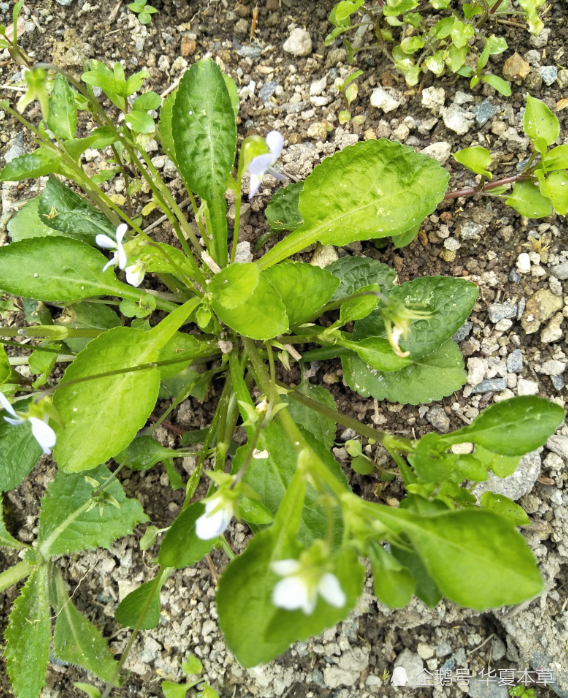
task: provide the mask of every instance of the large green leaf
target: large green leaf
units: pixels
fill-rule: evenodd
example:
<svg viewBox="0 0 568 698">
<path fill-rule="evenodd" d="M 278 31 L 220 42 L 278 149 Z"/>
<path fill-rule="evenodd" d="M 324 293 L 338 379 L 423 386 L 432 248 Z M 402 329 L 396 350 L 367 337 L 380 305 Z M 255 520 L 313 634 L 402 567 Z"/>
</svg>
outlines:
<svg viewBox="0 0 568 698">
<path fill-rule="evenodd" d="M 560 127 L 558 119 L 542 101 L 527 94 L 527 101 L 523 119 L 523 124 L 525 132 L 531 139 L 543 138 L 549 146 L 554 144 L 557 140 L 560 134 Z"/>
<path fill-rule="evenodd" d="M 66 474 L 58 472 L 50 485 L 41 505 L 38 545 L 40 552 L 46 557 L 100 547 L 109 548 L 115 539 L 131 534 L 135 526 L 148 520 L 138 500 L 127 498 L 121 484 L 114 479 L 103 491 L 114 498 L 115 502 L 107 501 L 99 494 L 97 499 L 93 499 L 94 487 L 82 474 Z M 89 473 L 89 477 L 102 484 L 112 473 L 102 465 Z"/>
<path fill-rule="evenodd" d="M 101 295 L 116 295 L 138 301 L 141 292 L 118 281 L 112 269 L 102 270 L 108 260 L 100 252 L 84 242 L 63 237 L 46 237 L 20 241 L 0 248 L 0 275 L 3 290 L 18 296 L 51 302 L 68 302 Z"/>
<path fill-rule="evenodd" d="M 54 582 L 56 603 L 56 619 L 53 640 L 53 644 L 55 656 L 63 661 L 78 665 L 105 681 L 111 681 L 117 667 L 117 663 L 99 629 L 83 616 L 72 603 L 67 592 L 59 569 L 56 569 Z"/>
<path fill-rule="evenodd" d="M 38 196 L 29 201 L 8 223 L 7 229 L 13 242 L 29 238 L 60 235 L 60 233 L 54 230 L 45 224 L 39 216 L 39 209 L 40 197 Z"/>
<path fill-rule="evenodd" d="M 416 588 L 416 583 L 409 569 L 402 565 L 396 558 L 391 555 L 378 543 L 373 541 L 368 545 L 367 550 L 373 573 L 375 596 L 390 608 L 402 608 L 408 604 Z"/>
<path fill-rule="evenodd" d="M 115 612 L 115 617 L 118 622 L 125 627 L 134 629 L 138 623 L 156 580 L 146 582 L 130 593 L 120 602 Z M 141 631 L 155 628 L 159 624 L 160 618 L 160 591 L 168 576 L 169 570 L 164 570 L 146 613 L 145 617 L 140 627 Z"/>
<path fill-rule="evenodd" d="M 95 235 L 104 234 L 114 237 L 116 227 L 109 221 L 107 217 L 98 211 L 84 198 L 76 194 L 62 183 L 55 176 L 51 176 L 40 198 L 39 213 L 40 217 L 48 226 L 65 234 L 91 244 L 95 244 Z"/>
<path fill-rule="evenodd" d="M 341 357 L 345 380 L 351 389 L 356 391 L 364 397 L 373 397 L 379 400 L 386 400 L 403 404 L 427 404 L 441 399 L 460 389 L 466 382 L 463 357 L 456 343 L 449 340 L 431 354 L 398 371 L 392 372 L 383 372 L 372 369 L 359 357 L 347 355 Z"/>
<path fill-rule="evenodd" d="M 32 153 L 17 157 L 7 163 L 0 173 L 0 181 L 21 181 L 30 178 L 36 178 L 61 171 L 61 158 L 52 151 L 40 148 Z"/>
<path fill-rule="evenodd" d="M 546 443 L 548 439 L 564 421 L 565 412 L 559 405 L 535 396 L 519 396 L 489 406 L 468 426 L 442 438 L 447 443 L 473 442 L 494 453 L 506 456 L 520 456 L 535 450 Z"/>
<path fill-rule="evenodd" d="M 385 506 L 375 508 L 378 520 L 396 533 L 406 533 L 429 572 L 444 595 L 459 605 L 479 610 L 519 603 L 536 595 L 543 589 L 542 580 L 532 553 L 521 536 L 510 521 L 489 511 L 467 509 L 428 516 L 416 515 L 401 509 L 395 510 Z"/>
<path fill-rule="evenodd" d="M 409 351 L 413 360 L 419 360 L 430 354 L 454 335 L 467 319 L 477 299 L 478 289 L 476 285 L 463 279 L 439 276 L 426 276 L 394 287 L 389 294 L 389 298 L 402 303 L 409 308 L 430 313 L 430 317 L 412 321 L 408 338 L 400 340 L 400 345 L 405 351 Z M 357 322 L 354 329 L 354 339 L 359 340 L 370 336 L 386 337 L 385 326 L 379 312 L 375 311 L 365 318 Z"/>
<path fill-rule="evenodd" d="M 54 404 L 64 422 L 64 427 L 56 427 L 57 439 L 54 456 L 60 468 L 66 472 L 78 472 L 92 468 L 114 456 L 126 448 L 146 422 L 155 405 L 159 393 L 160 374 L 157 367 L 142 371 L 129 372 L 59 388 L 54 397 Z M 159 350 L 152 335 L 140 329 L 117 327 L 92 340 L 65 372 L 62 383 L 94 375 L 157 361 Z"/>
<path fill-rule="evenodd" d="M 264 275 L 277 291 L 285 306 L 290 326 L 294 326 L 316 315 L 319 310 L 331 299 L 339 284 L 338 280 L 326 270 L 312 265 L 300 262 L 287 262 L 268 268 Z"/>
<path fill-rule="evenodd" d="M 272 422 L 261 434 L 257 447 L 257 452 L 249 464 L 243 481 L 254 489 L 274 516 L 278 511 L 285 493 L 297 469 L 297 453 L 278 422 Z M 320 501 L 317 492 L 309 485 L 306 489 L 306 505 L 303 510 L 297 539 L 307 546 L 317 539 L 326 538 L 327 524 L 326 509 Z M 338 479 L 347 483 L 339 465 L 326 446 L 300 426 L 307 441 L 316 453 Z M 341 512 L 337 507 L 334 511 L 334 546 L 341 544 L 343 528 Z M 233 462 L 233 472 L 238 472 L 248 452 L 249 446 L 245 445 L 238 449 Z"/>
<path fill-rule="evenodd" d="M 337 300 L 355 293 L 362 288 L 371 284 L 377 284 L 382 292 L 386 294 L 390 293 L 397 273 L 385 264 L 372 258 L 347 256 L 339 259 L 326 267 L 326 271 L 330 272 L 340 280 L 340 284 L 331 300 Z"/>
<path fill-rule="evenodd" d="M 294 231 L 302 224 L 303 220 L 299 210 L 299 197 L 304 185 L 303 181 L 292 183 L 278 190 L 272 197 L 265 210 L 265 215 L 270 225 L 273 230 L 285 230 Z"/>
<path fill-rule="evenodd" d="M 288 401 L 288 409 L 295 422 L 309 432 L 329 449 L 333 446 L 337 429 L 335 421 L 331 418 L 323 415 L 295 400 Z M 322 386 L 313 385 L 308 381 L 300 383 L 296 388 L 298 392 L 320 403 L 330 409 L 337 410 L 335 400 L 329 391 Z"/>
<path fill-rule="evenodd" d="M 260 267 L 266 268 L 316 242 L 342 246 L 355 241 L 401 234 L 421 221 L 434 210 L 446 192 L 449 175 L 438 163 L 425 155 L 415 153 L 412 148 L 381 138 L 350 146 L 323 161 L 306 180 L 300 196 L 299 209 L 304 221 L 301 227 L 281 241 L 260 260 Z"/>
<path fill-rule="evenodd" d="M 35 466 L 42 453 L 41 448 L 32 434 L 30 424 L 26 423 L 16 426 L 7 423 L 2 417 L 7 416 L 5 412 L 0 412 L 0 492 L 12 490 L 19 485 Z M 19 401 L 16 405 L 16 409 L 25 412 L 29 409 L 29 400 Z"/>
<path fill-rule="evenodd" d="M 176 163 L 176 153 L 172 127 L 172 114 L 178 91 L 177 88 L 163 101 L 160 112 L 159 131 L 162 144 L 169 152 L 170 158 Z"/>
<path fill-rule="evenodd" d="M 197 520 L 205 511 L 205 507 L 202 502 L 195 502 L 180 513 L 166 534 L 160 546 L 160 550 L 158 559 L 160 564 L 165 567 L 173 567 L 179 569 L 191 566 L 202 559 L 212 548 L 217 539 L 203 540 L 198 537 L 195 531 L 195 524 Z"/>
<path fill-rule="evenodd" d="M 4 547 L 11 548 L 16 550 L 20 550 L 25 548 L 26 546 L 22 543 L 14 538 L 8 531 L 6 527 L 4 522 L 2 497 L 0 495 L 0 547 Z"/>
<path fill-rule="evenodd" d="M 74 94 L 63 75 L 59 74 L 55 80 L 49 100 L 49 108 L 48 127 L 55 135 L 64 140 L 74 139 L 77 126 L 77 109 L 75 105 Z"/>
<path fill-rule="evenodd" d="M 173 137 L 178 165 L 182 174 L 190 189 L 207 202 L 212 225 L 216 260 L 223 267 L 227 262 L 227 230 L 225 192 L 228 176 L 234 164 L 237 139 L 235 115 L 230 95 L 221 70 L 212 59 L 203 59 L 192 65 L 182 78 L 172 111 Z"/>
<path fill-rule="evenodd" d="M 515 182 L 511 196 L 506 199 L 505 203 L 510 206 L 521 215 L 531 218 L 547 217 L 553 213 L 553 207 L 550 201 L 541 194 L 537 183 L 527 181 Z"/>
<path fill-rule="evenodd" d="M 13 607 L 5 634 L 6 646 L 4 650 L 8 673 L 14 693 L 18 698 L 38 698 L 42 687 L 46 685 L 45 677 L 49 654 L 50 632 L 51 627 L 49 601 L 47 565 L 41 565 L 29 577 Z"/>
</svg>

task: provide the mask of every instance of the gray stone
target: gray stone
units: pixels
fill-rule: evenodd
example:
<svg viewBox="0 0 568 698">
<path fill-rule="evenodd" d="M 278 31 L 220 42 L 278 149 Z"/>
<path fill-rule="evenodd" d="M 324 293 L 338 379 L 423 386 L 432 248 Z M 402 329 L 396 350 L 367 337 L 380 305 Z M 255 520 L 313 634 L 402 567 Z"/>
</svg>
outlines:
<svg viewBox="0 0 568 698">
<path fill-rule="evenodd" d="M 472 221 L 468 221 L 461 226 L 460 236 L 462 240 L 468 240 L 478 236 L 482 233 L 483 229 L 482 225 Z"/>
<path fill-rule="evenodd" d="M 442 641 L 436 649 L 436 657 L 442 657 L 450 655 L 452 652 L 452 646 L 446 641 Z"/>
<path fill-rule="evenodd" d="M 455 342 L 461 342 L 470 335 L 473 326 L 473 322 L 467 321 L 454 335 L 452 338 Z"/>
<path fill-rule="evenodd" d="M 431 144 L 419 152 L 426 154 L 433 159 L 438 161 L 443 166 L 449 158 L 451 154 L 452 146 L 447 142 L 442 141 Z"/>
<path fill-rule="evenodd" d="M 454 654 L 455 660 L 458 665 L 462 665 L 466 663 L 467 658 L 464 647 L 459 647 Z"/>
<path fill-rule="evenodd" d="M 541 457 L 537 450 L 522 457 L 518 467 L 512 474 L 504 478 L 500 478 L 490 471 L 488 480 L 478 484 L 471 492 L 479 499 L 484 492 L 490 491 L 496 494 L 501 494 L 515 501 L 527 494 L 531 491 L 540 473 L 541 467 Z"/>
<path fill-rule="evenodd" d="M 521 322 L 524 330 L 528 334 L 537 332 L 543 322 L 550 319 L 556 312 L 562 309 L 563 305 L 563 300 L 555 295 L 547 289 L 541 288 L 528 300 L 525 309 Z"/>
<path fill-rule="evenodd" d="M 408 681 L 407 686 L 410 687 L 416 687 L 419 679 L 417 677 L 422 671 L 424 667 L 422 659 L 417 654 L 412 652 L 408 649 L 404 649 L 398 656 L 395 661 L 394 668 L 401 667 L 405 669 Z"/>
<path fill-rule="evenodd" d="M 442 88 L 431 87 L 423 90 L 422 93 L 422 105 L 436 114 L 439 114 L 441 109 L 444 105 L 445 99 L 445 90 Z"/>
<path fill-rule="evenodd" d="M 542 364 L 540 372 L 545 375 L 552 376 L 559 376 L 565 371 L 566 367 L 566 363 L 556 360 L 548 360 Z"/>
<path fill-rule="evenodd" d="M 9 150 L 5 153 L 4 158 L 6 163 L 8 163 L 14 159 L 21 156 L 25 155 L 24 143 L 23 134 L 20 133 L 16 136 L 10 141 L 10 146 Z"/>
<path fill-rule="evenodd" d="M 290 114 L 299 113 L 305 110 L 310 106 L 308 102 L 304 101 L 299 101 L 301 102 L 289 103 L 284 104 L 280 107 L 282 111 Z"/>
<path fill-rule="evenodd" d="M 566 461 L 568 461 L 568 437 L 561 435 L 552 435 L 548 440 L 545 447 Z"/>
<path fill-rule="evenodd" d="M 523 296 L 520 300 L 518 304 L 518 308 L 517 317 L 516 319 L 520 321 L 524 313 L 526 306 L 526 298 Z"/>
<path fill-rule="evenodd" d="M 472 110 L 475 116 L 478 127 L 481 128 L 490 119 L 498 113 L 499 109 L 492 104 L 489 99 L 486 99 L 481 102 L 473 107 Z"/>
<path fill-rule="evenodd" d="M 506 645 L 500 638 L 496 637 L 492 641 L 491 645 L 492 659 L 494 661 L 498 661 L 502 659 L 506 654 Z"/>
<path fill-rule="evenodd" d="M 488 313 L 489 321 L 494 324 L 498 323 L 500 320 L 508 318 L 516 318 L 517 314 L 517 308 L 516 304 L 506 303 L 493 303 L 488 308 Z"/>
<path fill-rule="evenodd" d="M 540 74 L 544 83 L 548 86 L 550 86 L 556 81 L 558 73 L 558 69 L 554 66 L 540 66 Z"/>
<path fill-rule="evenodd" d="M 296 28 L 291 32 L 290 36 L 283 45 L 283 50 L 295 56 L 306 56 L 312 54 L 312 40 L 310 34 L 305 30 L 301 28 Z"/>
<path fill-rule="evenodd" d="M 445 126 L 459 135 L 465 135 L 470 129 L 474 119 L 474 115 L 466 111 L 456 104 L 452 104 L 450 107 L 442 109 L 442 115 Z"/>
<path fill-rule="evenodd" d="M 523 368 L 523 355 L 520 349 L 515 349 L 507 358 L 507 370 L 511 373 L 517 374 L 522 372 Z"/>
<path fill-rule="evenodd" d="M 350 649 L 343 653 L 339 660 L 339 667 L 345 670 L 361 672 L 368 668 L 370 651 L 368 648 L 356 647 Z"/>
<path fill-rule="evenodd" d="M 508 698 L 507 687 L 503 685 L 499 687 L 498 683 L 485 680 L 475 677 L 469 681 L 469 691 L 468 695 L 472 698 Z"/>
<path fill-rule="evenodd" d="M 549 269 L 550 273 L 555 277 L 560 280 L 568 280 L 568 261 L 561 264 L 553 267 Z"/>
<path fill-rule="evenodd" d="M 72 0 L 56 0 L 60 5 L 64 6 L 68 6 L 74 1 Z"/>
<path fill-rule="evenodd" d="M 452 657 L 447 660 L 446 660 L 442 666 L 443 671 L 444 670 L 452 670 L 455 668 L 456 660 Z"/>
<path fill-rule="evenodd" d="M 517 393 L 519 396 L 538 395 L 539 391 L 539 386 L 538 382 L 519 378 L 517 386 Z"/>
<path fill-rule="evenodd" d="M 340 686 L 353 686 L 358 679 L 361 672 L 352 671 L 343 669 L 337 666 L 332 665 L 325 668 L 323 673 L 325 683 L 328 688 L 337 688 Z"/>
<path fill-rule="evenodd" d="M 382 87 L 378 87 L 371 93 L 370 102 L 371 106 L 378 108 L 387 113 L 396 110 L 402 104 L 396 99 L 386 90 Z"/>
<path fill-rule="evenodd" d="M 538 49 L 544 48 L 547 45 L 551 30 L 550 28 L 544 28 L 538 36 L 531 36 L 529 41 L 530 45 Z"/>
<path fill-rule="evenodd" d="M 263 102 L 267 102 L 274 93 L 278 87 L 278 83 L 274 80 L 270 80 L 265 83 L 262 87 L 259 92 L 259 97 Z"/>
<path fill-rule="evenodd" d="M 340 440 L 344 442 L 350 440 L 354 439 L 356 437 L 356 433 L 353 429 L 349 428 L 347 428 L 342 432 L 340 436 Z"/>
<path fill-rule="evenodd" d="M 249 46 L 242 46 L 237 52 L 238 55 L 243 58 L 247 58 L 256 59 L 260 58 L 261 54 L 261 49 L 257 47 Z"/>
<path fill-rule="evenodd" d="M 240 241 L 237 245 L 235 256 L 235 263 L 247 263 L 252 262 L 253 254 L 251 249 L 251 245 L 249 241 Z"/>
<path fill-rule="evenodd" d="M 557 376 L 552 376 L 551 379 L 553 385 L 556 390 L 561 391 L 565 386 L 565 381 L 563 375 L 555 375 Z"/>
<path fill-rule="evenodd" d="M 327 85 L 327 75 L 324 75 L 320 80 L 312 82 L 310 86 L 310 96 L 318 96 L 322 94 L 325 90 Z"/>
<path fill-rule="evenodd" d="M 553 343 L 558 341 L 563 338 L 564 333 L 561 327 L 564 320 L 564 317 L 562 313 L 557 313 L 550 321 L 542 331 L 540 335 L 541 342 L 544 344 Z"/>
<path fill-rule="evenodd" d="M 339 258 L 335 249 L 332 245 L 325 245 L 317 248 L 313 256 L 311 261 L 311 265 L 321 267 L 319 268 L 324 268 Z"/>
<path fill-rule="evenodd" d="M 509 277 L 508 277 L 510 282 L 515 283 L 519 283 L 517 282 L 521 281 L 521 277 L 514 268 L 510 270 Z"/>
<path fill-rule="evenodd" d="M 446 433 L 449 429 L 450 425 L 450 421 L 448 416 L 442 407 L 438 406 L 434 406 L 427 413 L 426 417 L 429 422 L 434 428 L 443 433 Z"/>
<path fill-rule="evenodd" d="M 496 378 L 492 379 L 486 379 L 482 381 L 477 385 L 473 389 L 472 394 L 480 394 L 490 392 L 495 392 L 505 390 L 507 387 L 507 379 L 503 378 Z"/>
</svg>

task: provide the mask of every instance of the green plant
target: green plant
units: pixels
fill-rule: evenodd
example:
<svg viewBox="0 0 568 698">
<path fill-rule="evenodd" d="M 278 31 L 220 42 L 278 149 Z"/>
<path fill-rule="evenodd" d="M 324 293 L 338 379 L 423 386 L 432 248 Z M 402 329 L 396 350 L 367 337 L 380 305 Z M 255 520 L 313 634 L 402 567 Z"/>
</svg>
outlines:
<svg viewBox="0 0 568 698">
<path fill-rule="evenodd" d="M 416 441 L 379 431 L 339 413 L 330 392 L 303 379 L 296 388 L 277 379 L 276 361 L 283 365 L 341 356 L 345 381 L 362 395 L 412 404 L 442 399 L 466 383 L 462 355 L 451 337 L 467 318 L 478 296 L 475 284 L 451 277 L 426 277 L 394 286 L 395 272 L 374 259 L 344 257 L 325 269 L 289 259 L 314 243 L 340 245 L 386 237 L 405 245 L 447 194 L 448 173 L 429 157 L 387 140 L 360 142 L 323 161 L 304 182 L 281 188 L 265 210 L 274 230 L 291 231 L 256 262 L 235 264 L 244 176 L 249 172 L 251 197 L 277 161 L 284 139 L 276 132 L 243 140 L 236 169 L 238 101 L 234 82 L 211 59 L 194 63 L 166 101 L 148 91 L 129 101 L 143 86 L 145 71 L 126 77 L 121 66 L 92 61 L 81 82 L 50 65 L 29 66 L 29 91 L 19 109 L 36 98 L 44 110 L 37 126 L 6 102 L 1 107 L 33 132 L 39 148 L 5 165 L 0 181 L 17 181 L 48 175 L 47 187 L 8 223 L 12 243 L 0 248 L 0 285 L 25 310 L 26 327 L 2 329 L 2 344 L 22 348 L 6 336 L 34 338 L 33 353 L 11 358 L 0 351 L 1 450 L 0 491 L 12 490 L 30 473 L 42 452 L 52 452 L 59 470 L 42 501 L 37 542 L 27 547 L 0 525 L 0 544 L 23 552 L 23 560 L 0 575 L 0 589 L 28 578 L 10 616 L 4 655 L 16 697 L 37 698 L 43 685 L 51 640 L 56 656 L 81 666 L 107 683 L 103 693 L 88 683 L 78 686 L 90 696 L 109 697 L 138 633 L 159 624 L 159 591 L 172 570 L 196 564 L 216 546 L 232 558 L 217 589 L 219 621 L 230 649 L 245 667 L 267 662 L 292 644 L 346 618 L 361 592 L 365 573 L 358 556 L 371 560 L 377 598 L 394 608 L 406 605 L 414 593 L 433 607 L 443 597 L 476 609 L 517 603 L 540 593 L 543 584 L 534 559 L 515 526 L 524 521 L 522 510 L 504 497 L 484 496 L 479 504 L 470 489 L 491 471 L 502 477 L 514 472 L 522 455 L 542 446 L 565 417 L 560 406 L 535 397 L 521 397 L 492 405 L 466 428 L 442 436 L 432 433 Z M 154 577 L 123 599 L 116 609 L 116 621 L 134 631 L 118 663 L 112 656 L 98 630 L 76 611 L 68 595 L 55 558 L 106 546 L 148 520 L 138 500 L 127 498 L 116 476 L 122 469 L 147 470 L 162 462 L 173 486 L 187 489 L 183 509 L 167 531 L 149 525 L 140 546 L 148 550 L 161 536 Z M 382 479 L 402 478 L 407 494 L 396 508 L 357 498 L 332 453 L 337 423 L 359 434 L 348 446 L 358 472 L 369 471 L 381 447 L 392 457 L 393 468 L 380 470 Z M 213 379 L 221 391 L 209 428 L 183 434 L 180 449 L 165 449 L 152 438 L 152 431 L 189 395 L 203 398 Z M 156 137 L 186 186 L 198 236 L 145 151 L 148 136 Z M 178 246 L 157 242 L 141 228 L 142 180 L 178 237 Z M 527 107 L 527 126 L 543 159 L 524 176 L 547 186 L 547 169 L 565 161 L 545 151 L 542 119 L 534 128 L 531 115 L 543 104 L 533 99 Z M 236 558 L 224 536 L 233 516 L 248 522 L 255 535 L 243 554 Z M 84 149 L 112 149 L 112 166 L 89 178 L 80 163 Z M 128 194 L 124 211 L 108 196 L 101 184 L 122 176 Z M 196 454 L 196 468 L 185 485 L 175 469 L 173 457 Z M 90 135 L 76 139 L 78 108 L 98 124 Z M 224 192 L 231 189 L 235 199 L 235 224 L 230 245 Z M 92 93 L 98 86 L 125 119 L 111 118 Z M 172 401 L 145 435 L 139 436 L 160 399 Z M 475 443 L 475 454 L 452 454 L 451 446 L 465 442 Z M 202 476 L 211 480 L 206 498 L 194 500 Z M 28 380 L 11 367 L 27 361 L 35 380 Z M 248 440 L 238 448 L 232 437 L 240 421 Z M 166 685 L 170 695 L 183 695 L 188 684 Z M 83 197 L 61 182 L 56 173 L 83 190 Z M 57 364 L 68 364 L 60 380 L 52 373 Z M 160 291 L 149 286 L 148 274 L 159 281 Z M 158 125 L 148 112 L 161 108 Z"/>
<path fill-rule="evenodd" d="M 544 0 L 519 0 L 520 10 L 511 10 L 509 0 L 497 0 L 492 4 L 484 0 L 474 0 L 457 10 L 450 8 L 451 0 L 430 0 L 430 4 L 435 11 L 448 11 L 449 15 L 437 21 L 434 25 L 419 12 L 414 11 L 419 5 L 418 0 L 377 0 L 376 6 L 371 3 L 365 4 L 365 0 L 342 0 L 331 11 L 329 21 L 335 28 L 326 38 L 324 45 L 329 46 L 340 36 L 355 29 L 372 30 L 376 39 L 376 44 L 354 48 L 347 38 L 343 39 L 351 64 L 357 52 L 369 49 L 379 49 L 404 76 L 408 86 L 418 85 L 420 74 L 430 71 L 439 77 L 447 71 L 471 78 L 472 89 L 481 79 L 507 97 L 511 92 L 509 84 L 497 76 L 483 73 L 490 56 L 501 53 L 508 48 L 504 38 L 493 35 L 487 36 L 480 31 L 490 21 L 496 25 L 511 23 L 502 18 L 509 15 L 520 15 L 526 19 L 528 30 L 537 36 L 544 27 L 538 15 L 538 9 L 544 4 Z M 484 49 L 476 64 L 476 70 L 466 63 L 471 51 L 469 43 L 473 38 L 485 40 Z M 358 16 L 355 24 L 350 23 L 354 14 Z"/>
<path fill-rule="evenodd" d="M 136 0 L 136 2 L 130 3 L 127 7 L 134 13 L 138 14 L 139 21 L 143 24 L 149 24 L 152 18 L 152 14 L 159 12 L 152 6 L 147 4 L 147 0 Z"/>
</svg>

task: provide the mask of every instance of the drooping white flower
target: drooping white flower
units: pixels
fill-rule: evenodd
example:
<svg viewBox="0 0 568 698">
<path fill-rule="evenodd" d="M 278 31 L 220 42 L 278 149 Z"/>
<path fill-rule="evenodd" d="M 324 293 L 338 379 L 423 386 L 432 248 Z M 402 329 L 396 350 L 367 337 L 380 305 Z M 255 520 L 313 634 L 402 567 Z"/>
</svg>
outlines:
<svg viewBox="0 0 568 698">
<path fill-rule="evenodd" d="M 117 227 L 116 234 L 116 241 L 104 234 L 98 234 L 95 239 L 97 245 L 105 249 L 115 250 L 114 255 L 104 267 L 103 272 L 109 267 L 118 265 L 121 270 L 125 269 L 127 262 L 127 256 L 122 241 L 127 231 L 127 224 L 121 224 Z"/>
<path fill-rule="evenodd" d="M 213 499 L 205 502 L 205 513 L 197 519 L 195 526 L 197 536 L 203 540 L 209 540 L 218 537 L 227 529 L 234 514 L 233 503 L 220 497 L 216 497 Z"/>
<path fill-rule="evenodd" d="M 319 594 L 330 605 L 340 608 L 346 604 L 346 597 L 336 576 L 329 572 L 318 573 L 314 570 L 304 569 L 298 560 L 288 559 L 271 563 L 272 570 L 284 578 L 275 585 L 272 595 L 272 601 L 277 607 L 289 610 L 301 609 L 307 615 L 311 615 L 315 609 Z"/>
<path fill-rule="evenodd" d="M 249 200 L 257 193 L 264 175 L 268 173 L 277 179 L 283 180 L 286 178 L 278 172 L 272 169 L 272 166 L 276 161 L 282 152 L 284 141 L 282 134 L 277 131 L 270 131 L 267 135 L 265 140 L 270 152 L 254 157 L 249 164 L 248 169 L 250 176 L 250 183 Z"/>
<path fill-rule="evenodd" d="M 0 391 L 0 403 L 4 409 L 14 417 L 4 417 L 5 421 L 15 426 L 20 425 L 27 421 L 31 424 L 32 434 L 42 449 L 45 455 L 49 455 L 56 442 L 56 435 L 53 429 L 49 426 L 47 415 L 43 420 L 37 417 L 31 416 L 16 412 L 13 407 L 4 394 Z"/>
<path fill-rule="evenodd" d="M 135 264 L 130 266 L 126 267 L 125 271 L 127 283 L 137 288 L 142 282 L 144 278 L 146 270 L 146 265 L 139 259 Z"/>
</svg>

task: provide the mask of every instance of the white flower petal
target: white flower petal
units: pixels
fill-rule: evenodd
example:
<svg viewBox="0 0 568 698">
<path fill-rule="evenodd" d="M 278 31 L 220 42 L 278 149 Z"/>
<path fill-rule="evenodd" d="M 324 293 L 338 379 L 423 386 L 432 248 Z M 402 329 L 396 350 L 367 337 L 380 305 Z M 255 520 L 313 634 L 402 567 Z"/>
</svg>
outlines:
<svg viewBox="0 0 568 698">
<path fill-rule="evenodd" d="M 108 236 L 104 234 L 97 234 L 95 240 L 96 244 L 100 247 L 106 249 L 117 249 L 117 243 L 112 239 Z"/>
<path fill-rule="evenodd" d="M 209 540 L 220 536 L 227 528 L 232 518 L 232 508 L 227 506 L 214 513 L 207 512 L 207 505 L 212 504 L 217 507 L 218 503 L 214 501 L 206 503 L 206 513 L 201 516 L 196 522 L 196 535 L 203 540 Z"/>
<path fill-rule="evenodd" d="M 277 561 L 271 563 L 271 569 L 277 574 L 281 576 L 286 576 L 295 574 L 300 569 L 301 565 L 297 560 L 291 559 L 287 559 L 283 560 Z"/>
<path fill-rule="evenodd" d="M 288 610 L 304 609 L 309 602 L 308 595 L 308 590 L 305 584 L 301 578 L 297 576 L 291 576 L 283 579 L 276 584 L 273 590 L 272 597 L 272 603 L 276 606 Z"/>
<path fill-rule="evenodd" d="M 272 153 L 266 153 L 255 157 L 252 159 L 249 165 L 248 170 L 251 175 L 263 175 L 266 170 L 276 161 Z"/>
<path fill-rule="evenodd" d="M 284 181 L 288 178 L 270 166 L 265 173 L 269 174 L 276 179 L 282 181 Z"/>
<path fill-rule="evenodd" d="M 259 190 L 262 179 L 262 175 L 250 175 L 250 179 L 249 200 L 254 197 L 254 196 Z"/>
<path fill-rule="evenodd" d="M 4 417 L 4 420 L 9 424 L 17 426 L 22 424 L 26 421 L 24 419 L 16 418 L 12 418 Z"/>
<path fill-rule="evenodd" d="M 117 265 L 116 264 L 117 260 L 117 255 L 116 252 L 113 256 L 107 263 L 103 268 L 103 274 L 109 267 Z"/>
<path fill-rule="evenodd" d="M 344 606 L 346 602 L 346 596 L 341 587 L 339 581 L 336 576 L 330 573 L 326 573 L 322 577 L 318 585 L 318 591 L 325 601 L 334 606 L 340 608 Z"/>
<path fill-rule="evenodd" d="M 127 256 L 123 246 L 122 243 L 119 243 L 117 255 L 116 254 L 118 261 L 118 265 L 121 270 L 124 270 L 127 264 Z"/>
<path fill-rule="evenodd" d="M 307 615 L 311 615 L 315 609 L 317 602 L 317 591 L 315 588 L 307 597 L 302 607 L 303 612 Z"/>
<path fill-rule="evenodd" d="M 137 288 L 142 282 L 144 278 L 145 273 L 142 268 L 138 265 L 132 265 L 126 268 L 126 279 L 129 284 Z"/>
<path fill-rule="evenodd" d="M 273 162 L 279 157 L 283 149 L 284 141 L 284 137 L 279 131 L 273 130 L 267 134 L 266 139 L 266 143 L 270 150 L 274 158 Z"/>
<path fill-rule="evenodd" d="M 32 433 L 38 443 L 41 447 L 45 455 L 51 454 L 51 449 L 56 443 L 56 435 L 53 429 L 45 422 L 35 417 L 30 417 L 28 421 L 30 422 L 32 429 Z"/>
<path fill-rule="evenodd" d="M 120 245 L 128 229 L 128 228 L 127 224 L 123 223 L 118 226 L 116 230 L 116 235 L 117 243 Z"/>
<path fill-rule="evenodd" d="M 14 416 L 16 416 L 16 412 L 15 411 L 11 404 L 6 397 L 1 391 L 0 393 L 0 403 L 5 410 Z"/>
</svg>

